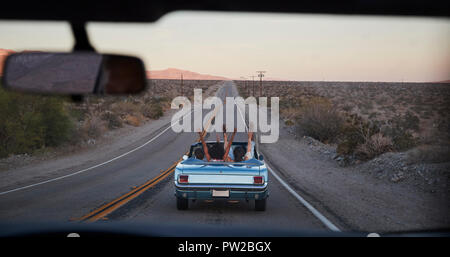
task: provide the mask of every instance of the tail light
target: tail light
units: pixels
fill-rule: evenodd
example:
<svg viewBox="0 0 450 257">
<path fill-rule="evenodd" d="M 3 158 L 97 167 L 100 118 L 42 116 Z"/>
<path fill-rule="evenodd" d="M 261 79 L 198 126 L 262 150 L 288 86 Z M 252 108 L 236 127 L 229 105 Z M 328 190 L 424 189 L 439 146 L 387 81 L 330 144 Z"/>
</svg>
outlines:
<svg viewBox="0 0 450 257">
<path fill-rule="evenodd" d="M 264 178 L 261 176 L 255 176 L 253 177 L 254 181 L 254 184 L 263 184 L 264 182 Z"/>
<path fill-rule="evenodd" d="M 188 183 L 188 175 L 179 175 L 179 183 Z"/>
</svg>

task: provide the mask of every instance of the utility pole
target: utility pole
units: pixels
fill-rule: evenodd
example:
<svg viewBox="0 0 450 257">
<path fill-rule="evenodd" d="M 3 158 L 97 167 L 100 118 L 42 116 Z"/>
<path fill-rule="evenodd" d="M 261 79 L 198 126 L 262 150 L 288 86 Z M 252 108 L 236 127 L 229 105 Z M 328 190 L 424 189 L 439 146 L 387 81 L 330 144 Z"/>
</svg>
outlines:
<svg viewBox="0 0 450 257">
<path fill-rule="evenodd" d="M 242 76 L 239 78 L 243 79 L 244 85 L 245 90 L 249 91 L 248 90 L 247 84 L 246 77 L 242 77 Z"/>
<path fill-rule="evenodd" d="M 260 97 L 262 97 L 262 78 L 264 77 L 264 73 L 267 71 L 257 71 L 258 74 L 259 72 L 258 76 L 260 79 Z"/>
<path fill-rule="evenodd" d="M 256 76 L 252 75 L 251 78 L 252 76 L 252 82 L 253 92 L 253 96 L 255 96 L 255 88 L 254 77 Z"/>
<path fill-rule="evenodd" d="M 184 96 L 183 87 L 183 75 L 181 72 L 181 96 Z"/>
<path fill-rule="evenodd" d="M 247 93 L 247 97 L 250 96 L 250 90 L 248 81 L 246 78 L 245 84 L 246 82 Z"/>
</svg>

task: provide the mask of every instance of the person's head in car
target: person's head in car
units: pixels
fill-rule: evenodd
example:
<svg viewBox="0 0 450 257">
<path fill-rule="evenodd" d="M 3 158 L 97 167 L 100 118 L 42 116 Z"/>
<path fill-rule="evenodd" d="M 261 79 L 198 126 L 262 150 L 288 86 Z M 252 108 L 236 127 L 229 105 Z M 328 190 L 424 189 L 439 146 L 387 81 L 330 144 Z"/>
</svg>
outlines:
<svg viewBox="0 0 450 257">
<path fill-rule="evenodd" d="M 216 143 L 218 142 L 211 144 L 210 148 L 209 149 L 209 153 L 212 159 L 221 160 L 223 159 L 225 153 L 223 143 Z"/>
<path fill-rule="evenodd" d="M 194 151 L 194 156 L 196 159 L 203 160 L 205 156 L 204 151 L 200 148 L 196 148 Z"/>
<path fill-rule="evenodd" d="M 246 152 L 244 148 L 241 146 L 237 146 L 233 151 L 234 160 L 235 162 L 239 162 L 244 161 L 244 157 Z"/>
</svg>

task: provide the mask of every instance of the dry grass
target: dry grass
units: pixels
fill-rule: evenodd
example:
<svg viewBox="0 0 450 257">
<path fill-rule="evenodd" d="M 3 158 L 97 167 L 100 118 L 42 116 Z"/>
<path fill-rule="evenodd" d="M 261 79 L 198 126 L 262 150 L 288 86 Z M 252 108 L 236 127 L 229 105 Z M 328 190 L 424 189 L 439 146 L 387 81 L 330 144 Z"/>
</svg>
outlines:
<svg viewBox="0 0 450 257">
<path fill-rule="evenodd" d="M 369 124 L 379 129 L 367 137 L 358 132 L 358 125 L 349 123 L 343 127 L 344 131 L 336 139 L 344 144 L 339 148 L 344 154 L 354 153 L 358 144 L 360 152 L 370 156 L 386 151 L 403 151 L 422 144 L 431 144 L 450 145 L 450 83 L 403 83 L 339 82 L 263 81 L 263 96 L 273 97 L 280 97 L 280 115 L 285 121 L 294 122 L 295 117 L 301 117 L 305 111 L 301 108 L 313 98 L 324 98 L 330 101 L 335 109 L 336 115 L 341 115 L 347 120 L 351 117 L 357 117 L 362 124 Z M 372 140 L 382 144 L 378 148 L 385 150 L 370 149 L 369 145 Z M 244 81 L 236 81 L 240 92 L 245 92 Z M 295 121 L 297 126 L 301 127 L 305 124 L 300 124 L 301 118 Z M 389 145 L 392 141 L 392 147 L 384 147 L 383 143 Z M 375 133 L 381 134 L 372 138 Z M 258 88 L 256 97 L 260 95 Z"/>
<path fill-rule="evenodd" d="M 366 139 L 364 143 L 357 146 L 356 151 L 356 155 L 361 156 L 361 159 L 371 159 L 381 154 L 392 150 L 393 148 L 393 144 L 392 139 L 379 133 L 377 133 Z"/>
<path fill-rule="evenodd" d="M 422 145 L 408 151 L 408 162 L 413 163 L 437 163 L 450 162 L 450 145 Z"/>
<path fill-rule="evenodd" d="M 106 127 L 106 123 L 100 118 L 96 116 L 91 116 L 84 120 L 81 130 L 81 135 L 84 139 L 95 138 L 99 137 L 101 135 L 107 130 Z"/>
<path fill-rule="evenodd" d="M 316 97 L 310 99 L 302 105 L 297 116 L 297 130 L 299 134 L 309 136 L 317 139 L 323 142 L 330 142 L 335 141 L 340 132 L 343 125 L 343 118 L 330 101 L 325 98 Z"/>
</svg>

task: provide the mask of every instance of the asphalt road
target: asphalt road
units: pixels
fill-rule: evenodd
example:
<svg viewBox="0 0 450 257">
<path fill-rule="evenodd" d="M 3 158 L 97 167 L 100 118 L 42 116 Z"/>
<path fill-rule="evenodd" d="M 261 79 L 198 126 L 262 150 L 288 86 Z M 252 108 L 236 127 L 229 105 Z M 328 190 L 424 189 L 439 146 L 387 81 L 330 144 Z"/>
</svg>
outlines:
<svg viewBox="0 0 450 257">
<path fill-rule="evenodd" d="M 0 222 L 7 223 L 19 223 L 23 221 L 56 222 L 81 222 L 77 219 L 103 206 L 159 175 L 179 160 L 197 138 L 196 133 L 176 133 L 169 129 L 162 133 L 169 125 L 167 125 L 143 139 L 142 144 L 158 135 L 154 140 L 137 150 L 118 159 L 85 172 L 62 179 L 5 194 L 0 195 Z M 136 197 L 96 222 L 111 222 L 120 221 L 159 224 L 173 224 L 181 222 L 185 224 L 206 224 L 221 227 L 240 227 L 271 228 L 295 230 L 330 230 L 270 173 L 269 184 L 270 195 L 267 202 L 267 209 L 263 212 L 254 211 L 254 201 L 229 202 L 223 199 L 212 202 L 198 201 L 189 203 L 189 210 L 185 211 L 176 210 L 176 200 L 174 194 L 173 176 L 170 174 Z M 217 94 L 222 99 L 226 96 L 234 96 L 238 93 L 232 81 L 227 81 Z M 235 140 L 246 140 L 246 133 L 238 133 Z M 215 133 L 209 135 L 209 140 L 215 140 Z"/>
</svg>

